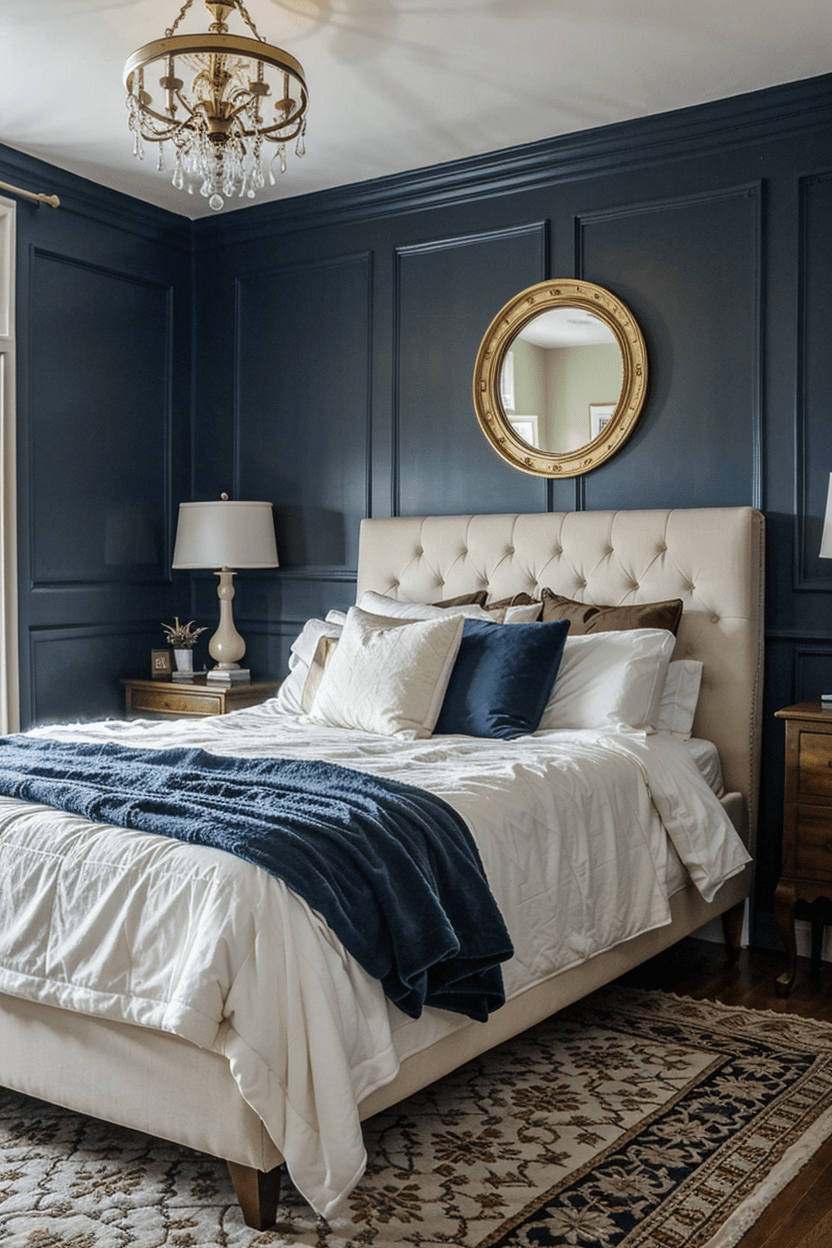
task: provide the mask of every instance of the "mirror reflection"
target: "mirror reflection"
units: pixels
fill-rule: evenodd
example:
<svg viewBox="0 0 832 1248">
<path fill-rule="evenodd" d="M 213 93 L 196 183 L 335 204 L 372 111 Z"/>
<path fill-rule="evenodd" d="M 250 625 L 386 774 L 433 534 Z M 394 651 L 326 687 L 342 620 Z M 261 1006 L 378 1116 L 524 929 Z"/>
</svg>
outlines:
<svg viewBox="0 0 832 1248">
<path fill-rule="evenodd" d="M 519 438 L 531 447 L 554 453 L 573 452 L 598 436 L 613 414 L 623 385 L 623 361 L 617 341 L 609 326 L 593 313 L 574 307 L 561 307 L 542 312 L 530 320 L 514 337 L 506 353 L 500 375 L 501 400 L 509 423 Z"/>
</svg>

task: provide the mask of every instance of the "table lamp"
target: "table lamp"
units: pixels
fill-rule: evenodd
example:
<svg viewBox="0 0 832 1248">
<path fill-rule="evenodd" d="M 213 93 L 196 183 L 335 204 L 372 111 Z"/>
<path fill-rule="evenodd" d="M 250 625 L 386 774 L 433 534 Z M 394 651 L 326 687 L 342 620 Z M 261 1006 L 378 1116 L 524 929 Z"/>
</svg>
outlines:
<svg viewBox="0 0 832 1248">
<path fill-rule="evenodd" d="M 235 595 L 233 578 L 237 569 L 278 567 L 272 503 L 256 501 L 230 501 L 224 493 L 219 501 L 180 503 L 172 567 L 178 569 L 212 568 L 219 579 L 217 590 L 220 603 L 219 627 L 210 640 L 208 650 L 217 665 L 206 674 L 209 681 L 225 683 L 250 680 L 250 671 L 239 666 L 246 649 L 245 643 L 234 625 L 232 602 Z"/>
<path fill-rule="evenodd" d="M 832 473 L 830 473 L 829 485 L 819 554 L 821 558 L 832 558 Z M 822 706 L 826 709 L 832 709 L 832 693 L 821 695 Z"/>
</svg>

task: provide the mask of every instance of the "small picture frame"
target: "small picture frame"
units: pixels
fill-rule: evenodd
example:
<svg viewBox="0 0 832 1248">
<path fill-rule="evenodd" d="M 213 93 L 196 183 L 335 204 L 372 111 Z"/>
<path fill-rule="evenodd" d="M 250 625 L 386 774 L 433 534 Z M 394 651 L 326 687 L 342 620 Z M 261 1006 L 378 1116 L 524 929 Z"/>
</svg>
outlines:
<svg viewBox="0 0 832 1248">
<path fill-rule="evenodd" d="M 535 413 L 530 415 L 513 415 L 507 417 L 516 435 L 532 447 L 539 447 L 538 417 Z"/>
<path fill-rule="evenodd" d="M 599 436 L 613 415 L 617 405 L 615 401 L 609 403 L 589 404 L 590 428 L 590 436 L 591 440 Z"/>
<path fill-rule="evenodd" d="M 151 677 L 154 679 L 165 679 L 170 680 L 172 676 L 172 655 L 170 649 L 155 649 L 151 650 Z"/>
</svg>

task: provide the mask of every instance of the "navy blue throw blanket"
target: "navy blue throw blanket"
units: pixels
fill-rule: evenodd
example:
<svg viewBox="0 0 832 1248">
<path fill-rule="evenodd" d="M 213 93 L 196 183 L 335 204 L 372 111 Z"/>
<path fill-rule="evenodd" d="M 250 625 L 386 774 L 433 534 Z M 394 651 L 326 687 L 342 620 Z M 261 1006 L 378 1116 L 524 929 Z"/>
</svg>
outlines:
<svg viewBox="0 0 832 1248">
<path fill-rule="evenodd" d="M 194 748 L 152 750 L 109 744 L 72 743 L 17 735 L 0 738 L 0 793 L 82 815 L 88 819 L 223 849 L 277 876 L 319 913 L 361 965 L 382 983 L 386 995 L 413 1018 L 427 1003 L 481 1020 L 505 1002 L 500 964 L 514 953 L 507 929 L 486 880 L 478 852 L 464 820 L 443 800 L 421 789 L 324 762 L 222 757 Z"/>
</svg>

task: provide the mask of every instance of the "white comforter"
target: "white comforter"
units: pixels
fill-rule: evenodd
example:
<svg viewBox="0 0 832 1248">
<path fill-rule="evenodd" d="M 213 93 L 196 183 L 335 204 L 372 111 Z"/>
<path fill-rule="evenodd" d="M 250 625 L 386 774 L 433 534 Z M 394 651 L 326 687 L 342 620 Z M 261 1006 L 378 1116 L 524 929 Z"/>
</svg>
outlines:
<svg viewBox="0 0 832 1248">
<path fill-rule="evenodd" d="M 93 1015 L 160 1029 L 226 1055 L 243 1096 L 262 1118 L 300 1190 L 317 1211 L 329 1217 L 362 1174 L 366 1162 L 356 1104 L 395 1076 L 404 1049 L 462 1023 L 459 1017 L 430 1009 L 416 1026 L 385 1000 L 378 984 L 356 964 L 318 916 L 277 879 L 222 852 L 87 822 L 75 816 L 0 798 L 0 991 Z M 680 741 L 635 733 L 547 732 L 510 742 L 447 737 L 408 741 L 320 727 L 266 705 L 196 722 L 112 722 L 37 730 L 38 735 L 147 745 L 198 745 L 217 753 L 251 756 L 318 757 L 420 786 L 440 794 L 464 816 L 476 838 L 488 877 L 511 932 L 517 955 L 503 968 L 507 995 L 668 920 L 666 833 L 706 900 L 748 861 L 746 850 Z"/>
</svg>

